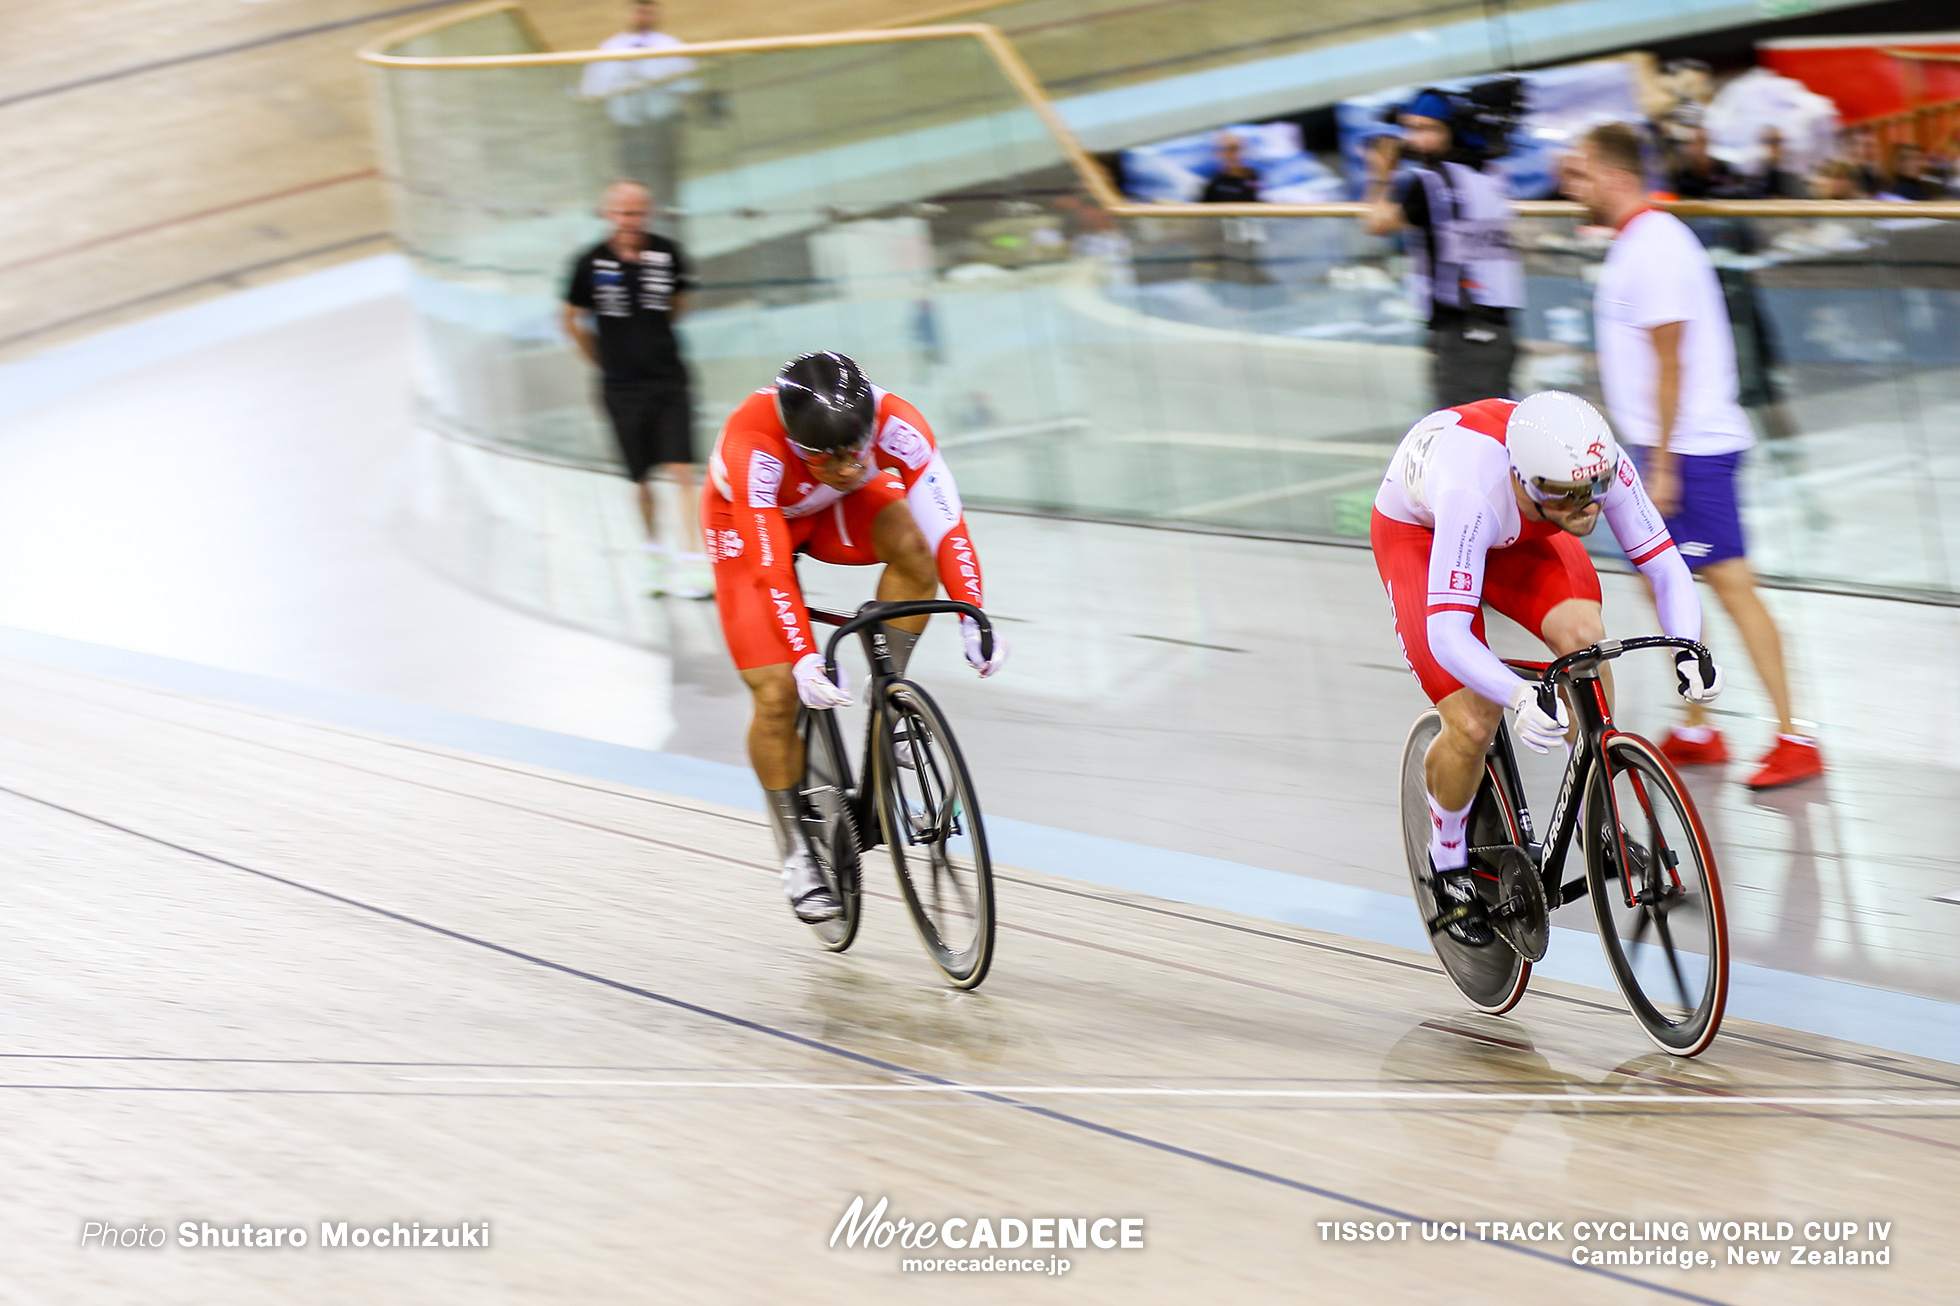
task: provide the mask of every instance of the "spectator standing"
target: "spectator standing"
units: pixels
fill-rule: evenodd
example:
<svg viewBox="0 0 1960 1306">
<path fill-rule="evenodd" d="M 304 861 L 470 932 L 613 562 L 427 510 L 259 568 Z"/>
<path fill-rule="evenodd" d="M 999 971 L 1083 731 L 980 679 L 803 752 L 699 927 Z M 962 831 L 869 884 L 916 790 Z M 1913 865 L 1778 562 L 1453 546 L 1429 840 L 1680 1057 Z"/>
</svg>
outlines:
<svg viewBox="0 0 1960 1306">
<path fill-rule="evenodd" d="M 1854 187 L 1860 196 L 1869 197 L 1877 195 L 1882 185 L 1878 164 L 1878 146 L 1875 136 L 1868 130 L 1849 133 L 1849 149 L 1845 152 L 1852 165 Z"/>
<path fill-rule="evenodd" d="M 1523 276 L 1510 239 L 1511 213 L 1505 183 L 1474 154 L 1458 150 L 1453 131 L 1454 106 L 1447 96 L 1430 88 L 1397 112 L 1404 138 L 1383 135 L 1370 143 L 1366 227 L 1374 235 L 1410 231 L 1411 298 L 1430 329 L 1434 407 L 1438 409 L 1495 397 L 1509 397 L 1517 350 L 1511 311 L 1523 305 Z M 1397 181 L 1396 164 L 1405 147 L 1413 166 Z"/>
<path fill-rule="evenodd" d="M 1758 197 L 1774 199 L 1807 199 L 1812 197 L 1811 187 L 1803 174 L 1791 172 L 1787 167 L 1784 155 L 1782 135 L 1775 127 L 1764 129 L 1761 139 L 1765 150 L 1764 167 L 1757 186 Z"/>
<path fill-rule="evenodd" d="M 678 195 L 680 132 L 685 95 L 694 84 L 679 80 L 696 68 L 695 60 L 684 57 L 594 61 L 585 66 L 579 94 L 603 101 L 606 113 L 619 129 L 619 174 L 646 183 L 654 193 L 672 199 Z M 601 42 L 600 50 L 656 50 L 682 46 L 684 42 L 661 29 L 661 10 L 656 0 L 638 0 L 628 5 L 627 28 Z"/>
<path fill-rule="evenodd" d="M 607 187 L 599 213 L 613 228 L 607 239 L 581 254 L 574 263 L 561 314 L 564 329 L 601 373 L 601 397 L 636 495 L 646 533 L 653 591 L 691 599 L 711 596 L 708 566 L 694 518 L 692 407 L 688 375 L 673 327 L 685 310 L 685 294 L 694 281 L 679 245 L 647 229 L 654 210 L 651 192 L 638 182 L 622 180 Z M 669 549 L 659 539 L 653 483 L 656 473 L 666 474 L 679 491 L 682 541 L 669 567 Z"/>
<path fill-rule="evenodd" d="M 1941 198 L 1941 189 L 1924 175 L 1924 153 L 1914 142 L 1902 141 L 1894 144 L 1891 151 L 1889 180 L 1882 182 L 1876 198 L 1914 202 Z"/>
<path fill-rule="evenodd" d="M 1246 203 L 1259 201 L 1260 184 L 1258 173 L 1243 161 L 1241 145 L 1235 136 L 1228 133 L 1221 135 L 1217 143 L 1220 166 L 1219 171 L 1206 183 L 1200 198 L 1203 203 Z"/>
<path fill-rule="evenodd" d="M 1734 172 L 1729 165 L 1709 152 L 1707 133 L 1699 124 L 1690 128 L 1670 177 L 1672 192 L 1682 200 L 1745 198 L 1750 189 L 1746 179 Z"/>
<path fill-rule="evenodd" d="M 1710 585 L 1738 629 L 1779 718 L 1779 736 L 1748 782 L 1752 788 L 1771 788 L 1820 775 L 1824 767 L 1815 740 L 1796 732 L 1778 630 L 1756 590 L 1745 554 L 1736 488 L 1739 461 L 1755 437 L 1738 401 L 1734 343 L 1721 289 L 1708 254 L 1683 222 L 1646 204 L 1640 136 L 1627 124 L 1613 122 L 1590 131 L 1580 152 L 1579 187 L 1594 220 L 1616 232 L 1595 292 L 1595 336 L 1602 389 L 1622 439 L 1634 447 L 1646 487 L 1688 565 Z M 1698 707 L 1690 705 L 1687 726 L 1671 731 L 1661 750 L 1679 764 L 1714 764 L 1728 760 L 1725 742 Z"/>
</svg>

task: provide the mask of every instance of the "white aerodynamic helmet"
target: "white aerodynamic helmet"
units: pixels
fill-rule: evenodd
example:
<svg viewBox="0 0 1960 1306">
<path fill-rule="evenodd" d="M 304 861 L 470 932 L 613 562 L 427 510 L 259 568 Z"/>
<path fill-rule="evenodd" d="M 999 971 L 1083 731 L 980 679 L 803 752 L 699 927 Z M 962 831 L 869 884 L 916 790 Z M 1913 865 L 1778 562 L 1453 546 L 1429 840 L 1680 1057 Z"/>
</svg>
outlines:
<svg viewBox="0 0 1960 1306">
<path fill-rule="evenodd" d="M 1586 498 L 1602 496 L 1610 486 L 1619 464 L 1620 452 L 1606 419 L 1586 400 L 1561 391 L 1542 391 L 1527 397 L 1512 410 L 1507 423 L 1506 442 L 1512 465 L 1530 497 L 1539 503 L 1552 498 Z"/>
</svg>

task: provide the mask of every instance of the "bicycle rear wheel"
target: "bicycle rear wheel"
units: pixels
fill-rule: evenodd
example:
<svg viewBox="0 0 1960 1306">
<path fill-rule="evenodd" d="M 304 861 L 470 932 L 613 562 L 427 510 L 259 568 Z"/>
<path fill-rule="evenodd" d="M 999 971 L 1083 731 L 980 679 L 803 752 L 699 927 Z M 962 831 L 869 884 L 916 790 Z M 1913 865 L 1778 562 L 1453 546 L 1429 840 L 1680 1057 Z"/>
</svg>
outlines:
<svg viewBox="0 0 1960 1306">
<path fill-rule="evenodd" d="M 861 904 L 860 845 L 846 790 L 849 771 L 839 749 L 834 721 L 826 713 L 821 717 L 807 709 L 799 709 L 799 729 L 805 744 L 805 766 L 801 792 L 805 814 L 804 831 L 807 845 L 823 877 L 843 908 L 839 917 L 809 925 L 827 950 L 842 951 L 851 946 L 859 927 Z"/>
<path fill-rule="evenodd" d="M 1460 943 L 1445 931 L 1430 934 L 1431 946 L 1453 983 L 1467 1000 L 1480 1011 L 1498 1015 L 1511 1009 L 1523 997 L 1532 967 L 1501 940 L 1479 948 Z M 1428 749 L 1441 730 L 1441 717 L 1433 708 L 1417 718 L 1406 740 L 1402 764 L 1400 805 L 1408 868 L 1421 921 L 1426 924 L 1441 912 L 1429 885 L 1428 848 L 1432 826 L 1428 805 L 1424 761 Z M 1515 816 L 1487 767 L 1472 808 L 1465 837 L 1475 847 L 1520 843 Z"/>
<path fill-rule="evenodd" d="M 1725 916 L 1714 857 L 1697 813 L 1677 774 L 1650 742 L 1636 735 L 1612 734 L 1604 742 L 1603 765 L 1590 782 L 1585 818 L 1588 889 L 1606 957 L 1632 1014 L 1659 1048 L 1679 1056 L 1694 1056 L 1709 1047 L 1718 1032 L 1726 1001 L 1729 963 Z"/>
<path fill-rule="evenodd" d="M 954 988 L 971 989 L 983 980 L 990 965 L 995 938 L 994 887 L 982 817 L 962 755 L 941 711 L 923 689 L 907 681 L 896 681 L 886 691 L 877 739 L 881 826 L 903 896 L 926 950 Z"/>
</svg>

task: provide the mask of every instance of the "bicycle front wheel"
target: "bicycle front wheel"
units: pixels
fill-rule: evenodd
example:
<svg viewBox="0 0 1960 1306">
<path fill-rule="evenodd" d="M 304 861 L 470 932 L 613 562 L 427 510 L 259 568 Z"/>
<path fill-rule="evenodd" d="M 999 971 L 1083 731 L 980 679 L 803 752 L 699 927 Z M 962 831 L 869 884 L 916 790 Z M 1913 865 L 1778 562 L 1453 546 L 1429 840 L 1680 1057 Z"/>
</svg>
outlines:
<svg viewBox="0 0 1960 1306">
<path fill-rule="evenodd" d="M 876 738 L 880 823 L 903 896 L 926 950 L 954 988 L 972 989 L 984 979 L 990 965 L 995 935 L 993 879 L 981 813 L 964 760 L 943 714 L 924 690 L 907 681 L 896 681 L 886 691 Z"/>
<path fill-rule="evenodd" d="M 1460 943 L 1445 931 L 1430 934 L 1432 949 L 1463 997 L 1480 1011 L 1498 1015 L 1514 1007 L 1526 990 L 1532 967 L 1501 940 L 1479 948 Z M 1405 743 L 1401 776 L 1400 803 L 1407 862 L 1417 909 L 1425 924 L 1441 912 L 1430 885 L 1428 850 L 1432 824 L 1428 806 L 1425 760 L 1428 749 L 1441 730 L 1441 716 L 1432 708 L 1417 718 Z M 1518 844 L 1517 822 L 1487 763 L 1465 832 L 1472 846 Z"/>
<path fill-rule="evenodd" d="M 1585 814 L 1587 882 L 1606 957 L 1631 1012 L 1657 1046 L 1678 1056 L 1694 1056 L 1707 1048 L 1717 1035 L 1725 1006 L 1729 964 L 1725 916 L 1714 856 L 1692 801 L 1674 771 L 1655 746 L 1640 736 L 1614 733 L 1604 742 L 1603 763 L 1591 780 Z"/>
</svg>

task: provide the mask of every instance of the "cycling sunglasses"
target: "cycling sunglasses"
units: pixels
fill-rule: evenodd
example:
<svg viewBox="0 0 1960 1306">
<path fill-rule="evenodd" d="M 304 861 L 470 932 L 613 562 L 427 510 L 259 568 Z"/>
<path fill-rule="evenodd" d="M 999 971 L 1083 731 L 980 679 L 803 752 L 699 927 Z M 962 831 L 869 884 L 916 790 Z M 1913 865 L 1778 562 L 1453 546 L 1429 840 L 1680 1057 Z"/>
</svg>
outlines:
<svg viewBox="0 0 1960 1306">
<path fill-rule="evenodd" d="M 1617 470 L 1616 466 L 1607 468 L 1598 475 L 1575 483 L 1553 482 L 1534 477 L 1525 482 L 1527 494 L 1538 504 L 1555 504 L 1582 508 L 1597 498 L 1602 498 L 1610 488 Z"/>
<path fill-rule="evenodd" d="M 856 444 L 833 450 L 823 450 L 811 448 L 785 437 L 792 450 L 807 463 L 820 467 L 842 466 L 861 463 L 872 444 L 874 432 L 868 432 Z"/>
</svg>

